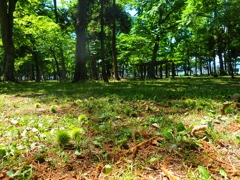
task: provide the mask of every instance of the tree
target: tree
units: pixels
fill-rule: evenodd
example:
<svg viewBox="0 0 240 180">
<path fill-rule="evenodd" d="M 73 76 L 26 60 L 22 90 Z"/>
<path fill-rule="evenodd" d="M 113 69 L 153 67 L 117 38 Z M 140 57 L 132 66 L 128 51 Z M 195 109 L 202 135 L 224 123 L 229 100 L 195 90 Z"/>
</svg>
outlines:
<svg viewBox="0 0 240 180">
<path fill-rule="evenodd" d="M 1 30 L 3 46 L 4 51 L 3 60 L 2 72 L 1 73 L 4 77 L 7 80 L 11 81 L 15 81 L 14 72 L 14 59 L 15 51 L 14 53 L 13 34 L 13 13 L 14 13 L 17 1 L 18 0 L 1 0 L 0 3 L 0 18 Z"/>
<path fill-rule="evenodd" d="M 116 17 L 114 13 L 112 23 L 112 55 L 113 59 L 114 75 L 114 79 L 116 80 L 120 80 L 118 70 L 117 57 L 116 42 Z M 112 5 L 113 9 L 115 9 L 116 3 L 116 1 L 114 0 L 112 0 Z"/>
<path fill-rule="evenodd" d="M 76 53 L 75 70 L 73 82 L 83 81 L 83 83 L 86 79 L 87 74 L 86 71 L 86 26 L 87 8 L 87 0 L 78 0 L 78 11 L 76 27 Z"/>
<path fill-rule="evenodd" d="M 104 41 L 104 13 L 103 15 L 104 9 L 104 0 L 100 0 L 100 30 L 101 28 L 100 32 L 100 36 L 101 56 L 102 71 L 102 75 L 104 82 L 108 82 L 108 80 L 105 64 L 105 56 Z"/>
<path fill-rule="evenodd" d="M 181 13 L 185 5 L 183 1 L 179 0 L 175 1 L 171 0 L 172 1 L 140 1 L 136 8 L 138 12 L 139 15 L 137 19 L 137 28 L 139 33 L 146 36 L 150 38 L 152 42 L 151 46 L 152 50 L 151 62 L 149 70 L 149 77 L 155 78 L 155 63 L 160 52 L 159 53 L 159 48 L 161 45 L 161 39 L 163 43 L 166 36 L 167 36 L 169 31 L 174 31 L 177 27 L 179 23 L 178 21 L 181 19 Z M 169 48 L 171 47 L 167 47 L 165 48 Z"/>
</svg>

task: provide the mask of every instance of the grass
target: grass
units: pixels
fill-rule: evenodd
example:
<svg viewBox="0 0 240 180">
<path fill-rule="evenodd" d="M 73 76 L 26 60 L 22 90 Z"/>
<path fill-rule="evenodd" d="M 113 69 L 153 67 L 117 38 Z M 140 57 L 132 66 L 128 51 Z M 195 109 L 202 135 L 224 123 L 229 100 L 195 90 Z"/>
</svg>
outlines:
<svg viewBox="0 0 240 180">
<path fill-rule="evenodd" d="M 225 104 L 231 101 L 231 96 L 236 93 L 240 93 L 240 79 L 220 78 L 201 78 L 197 77 L 192 79 L 183 78 L 139 81 L 135 80 L 109 83 L 97 82 L 88 82 L 81 84 L 72 84 L 68 82 L 44 82 L 38 83 L 30 82 L 16 83 L 0 83 L 0 158 L 1 162 L 0 171 L 0 177 L 7 177 L 15 179 L 37 179 L 56 178 L 67 179 L 71 178 L 80 179 L 102 179 L 131 179 L 138 178 L 147 179 L 161 178 L 172 175 L 176 178 L 185 179 L 221 179 L 228 178 L 237 180 L 240 176 L 240 155 L 239 151 L 240 143 L 240 115 L 237 102 L 224 109 L 224 115 L 220 112 Z M 207 128 L 197 131 L 195 135 L 191 135 L 192 129 L 201 125 L 207 125 Z M 111 168 L 110 174 L 104 173 L 106 166 Z"/>
</svg>

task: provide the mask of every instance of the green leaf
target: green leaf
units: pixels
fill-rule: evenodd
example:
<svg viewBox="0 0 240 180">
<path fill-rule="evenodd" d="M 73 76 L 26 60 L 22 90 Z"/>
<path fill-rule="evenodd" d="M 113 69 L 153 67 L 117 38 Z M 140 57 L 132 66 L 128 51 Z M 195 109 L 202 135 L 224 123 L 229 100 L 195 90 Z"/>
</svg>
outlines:
<svg viewBox="0 0 240 180">
<path fill-rule="evenodd" d="M 209 171 L 204 167 L 199 165 L 198 168 L 198 170 L 203 178 L 203 180 L 210 180 L 211 179 L 211 175 Z"/>
<path fill-rule="evenodd" d="M 181 122 L 176 125 L 177 132 L 180 132 L 185 130 L 185 127 L 183 123 Z"/>
<path fill-rule="evenodd" d="M 220 175 L 221 175 L 225 178 L 223 179 L 227 179 L 227 174 L 224 168 L 221 168 L 220 171 Z"/>
<path fill-rule="evenodd" d="M 79 156 L 83 153 L 82 152 L 81 150 L 77 150 L 73 153 L 77 156 Z"/>
<path fill-rule="evenodd" d="M 149 163 L 155 162 L 159 160 L 159 158 L 154 157 L 148 160 Z"/>
</svg>

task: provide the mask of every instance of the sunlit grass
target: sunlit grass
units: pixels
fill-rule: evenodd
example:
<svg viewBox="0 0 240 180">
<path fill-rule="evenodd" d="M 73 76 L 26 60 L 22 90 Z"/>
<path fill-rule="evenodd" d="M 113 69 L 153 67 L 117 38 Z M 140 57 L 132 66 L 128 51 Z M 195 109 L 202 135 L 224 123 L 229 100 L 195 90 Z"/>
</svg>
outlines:
<svg viewBox="0 0 240 180">
<path fill-rule="evenodd" d="M 182 174 L 189 179 L 195 179 L 201 177 L 198 169 L 191 166 L 203 165 L 198 157 L 198 148 L 202 146 L 200 142 L 205 141 L 215 146 L 219 144 L 229 144 L 233 149 L 238 147 L 240 143 L 238 134 L 235 134 L 240 122 L 239 111 L 233 104 L 225 109 L 226 116 L 220 113 L 224 103 L 231 101 L 231 96 L 236 93 L 240 93 L 239 87 L 240 79 L 232 80 L 228 78 L 198 78 L 194 77 L 190 79 L 184 78 L 139 81 L 135 80 L 120 82 L 110 82 L 106 84 L 102 82 L 90 82 L 75 84 L 68 82 L 61 83 L 57 82 L 46 82 L 36 83 L 32 82 L 16 83 L 0 83 L 0 108 L 1 112 L 0 123 L 0 152 L 5 152 L 2 159 L 1 170 L 7 172 L 21 170 L 19 178 L 25 173 L 27 177 L 32 177 L 29 166 L 22 166 L 30 155 L 34 160 L 44 158 L 44 163 L 48 163 L 51 168 L 58 168 L 58 164 L 64 163 L 68 164 L 74 156 L 81 159 L 87 156 L 93 165 L 104 161 L 111 164 L 112 171 L 109 177 L 116 178 L 134 178 L 157 164 L 164 164 L 165 156 L 170 154 L 176 158 L 177 153 L 182 161 L 179 165 L 186 169 Z M 158 151 L 144 153 L 146 147 L 139 149 L 140 155 L 136 157 L 135 162 L 131 160 L 131 154 L 118 153 L 134 147 L 134 136 L 137 144 L 155 136 L 159 137 L 154 146 Z M 198 132 L 195 138 L 189 135 L 193 127 L 203 124 L 210 125 L 206 130 Z M 59 132 L 64 132 L 60 138 Z M 117 164 L 123 158 L 122 164 Z"/>
</svg>

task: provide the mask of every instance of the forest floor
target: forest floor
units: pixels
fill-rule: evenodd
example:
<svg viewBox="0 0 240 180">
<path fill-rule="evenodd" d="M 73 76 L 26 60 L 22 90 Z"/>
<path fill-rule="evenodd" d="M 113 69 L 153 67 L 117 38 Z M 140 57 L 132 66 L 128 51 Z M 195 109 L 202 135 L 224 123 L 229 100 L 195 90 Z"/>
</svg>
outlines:
<svg viewBox="0 0 240 180">
<path fill-rule="evenodd" d="M 0 179 L 7 180 L 11 179 L 74 180 L 99 180 L 104 179 L 115 180 L 141 180 L 212 179 L 230 179 L 235 180 L 240 179 L 240 106 L 238 102 L 240 98 L 236 93 L 240 93 L 240 78 L 232 79 L 228 77 L 219 78 L 201 77 L 193 77 L 191 78 L 182 78 L 144 81 L 132 80 L 105 83 L 101 82 L 91 82 L 72 84 L 68 82 L 42 82 L 0 83 Z"/>
</svg>

